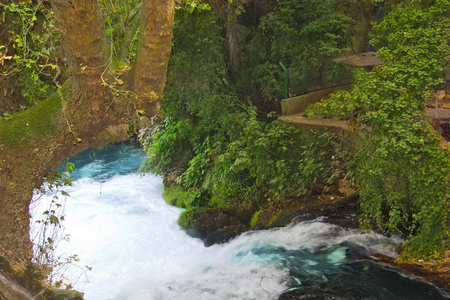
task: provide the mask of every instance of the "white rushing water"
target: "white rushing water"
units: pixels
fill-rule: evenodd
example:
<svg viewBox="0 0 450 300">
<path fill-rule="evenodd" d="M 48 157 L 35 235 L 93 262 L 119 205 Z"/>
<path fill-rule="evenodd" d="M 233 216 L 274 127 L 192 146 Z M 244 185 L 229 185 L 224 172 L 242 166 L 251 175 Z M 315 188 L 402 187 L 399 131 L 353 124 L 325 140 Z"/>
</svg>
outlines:
<svg viewBox="0 0 450 300">
<path fill-rule="evenodd" d="M 82 266 L 87 265 L 93 269 L 74 286 L 84 292 L 86 299 L 227 299 L 237 296 L 241 299 L 270 299 L 270 295 L 275 296 L 286 288 L 284 281 L 286 271 L 275 265 L 263 266 L 265 262 L 256 257 L 252 259 L 236 258 L 237 253 L 248 250 L 243 241 L 231 244 L 206 248 L 201 241 L 189 237 L 175 224 L 181 210 L 167 205 L 162 198 L 162 179 L 149 175 L 141 177 L 135 174 L 115 176 L 103 183 L 89 178 L 83 178 L 68 190 L 71 197 L 66 202 L 66 233 L 70 234 L 70 243 L 62 241 L 59 246 L 58 253 L 77 254 L 81 259 Z M 70 273 L 76 277 L 77 267 Z"/>
<path fill-rule="evenodd" d="M 103 169 L 105 164 L 111 169 L 125 169 L 130 162 L 119 160 L 89 162 L 78 171 L 79 180 L 71 187 L 65 190 L 70 194 L 66 204 L 66 234 L 70 234 L 70 242 L 61 241 L 57 253 L 76 254 L 81 258 L 77 265 L 93 267 L 86 275 L 76 267 L 69 269 L 65 275 L 78 291 L 85 292 L 85 299 L 92 300 L 199 299 L 277 299 L 283 292 L 292 287 L 319 286 L 325 283 L 331 286 L 336 281 L 352 282 L 359 278 L 375 278 L 375 283 L 366 283 L 369 287 L 365 295 L 372 293 L 370 289 L 382 289 L 373 285 L 383 285 L 384 275 L 375 275 L 381 272 L 392 272 L 376 265 L 369 257 L 370 250 L 390 255 L 395 254 L 382 236 L 362 235 L 356 231 L 345 229 L 319 221 L 305 222 L 279 229 L 247 233 L 225 244 L 205 247 L 201 241 L 189 237 L 175 224 L 181 210 L 166 204 L 161 195 L 163 190 L 162 179 L 151 175 L 141 176 L 132 171 L 109 173 Z M 143 158 L 141 152 L 132 152 L 134 164 L 138 165 Z M 368 269 L 376 271 L 371 275 L 365 275 Z M 349 278 L 340 280 L 338 273 Z M 366 290 L 358 285 L 355 289 Z M 353 251 L 354 257 L 348 255 Z"/>
</svg>

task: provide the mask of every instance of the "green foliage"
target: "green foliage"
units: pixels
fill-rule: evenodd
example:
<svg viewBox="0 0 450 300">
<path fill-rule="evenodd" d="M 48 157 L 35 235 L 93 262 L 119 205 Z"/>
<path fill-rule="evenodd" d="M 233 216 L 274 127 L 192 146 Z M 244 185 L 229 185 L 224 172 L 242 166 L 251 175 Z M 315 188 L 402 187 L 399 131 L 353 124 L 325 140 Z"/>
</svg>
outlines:
<svg viewBox="0 0 450 300">
<path fill-rule="evenodd" d="M 287 63 L 295 62 L 299 60 L 303 61 L 308 60 L 313 64 L 317 63 L 325 58 L 329 58 L 342 52 L 346 47 L 347 43 L 346 39 L 349 28 L 350 22 L 349 18 L 345 15 L 344 7 L 335 1 L 302 1 L 280 0 L 276 10 L 264 19 L 261 25 L 262 30 L 269 35 L 268 41 L 271 45 L 271 56 Z"/>
<path fill-rule="evenodd" d="M 10 76 L 12 73 L 17 79 L 17 84 L 20 86 L 22 94 L 28 101 L 30 106 L 34 105 L 50 96 L 55 90 L 55 80 L 59 73 L 59 68 L 55 63 L 56 48 L 59 44 L 60 37 L 59 33 L 56 29 L 54 22 L 53 12 L 46 8 L 44 4 L 34 4 L 30 1 L 18 4 L 12 3 L 8 5 L 2 5 L 4 10 L 9 14 L 17 16 L 21 26 L 21 33 L 16 33 L 12 32 L 15 36 L 13 47 L 16 54 L 12 57 L 14 64 L 3 70 L 1 76 Z"/>
<path fill-rule="evenodd" d="M 434 1 L 403 1 L 392 7 L 392 11 L 375 28 L 375 42 L 382 46 L 379 51 L 385 64 L 377 67 L 370 73 L 360 72 L 356 77 L 355 87 L 352 96 L 360 108 L 359 121 L 371 129 L 364 132 L 366 139 L 355 154 L 354 163 L 361 188 L 361 206 L 364 217 L 364 225 L 369 228 L 373 227 L 390 232 L 403 232 L 407 238 L 403 256 L 425 257 L 449 247 L 449 177 L 450 171 L 449 151 L 438 146 L 438 135 L 432 128 L 429 121 L 423 117 L 424 101 L 434 86 L 442 82 L 443 66 L 448 66 L 449 16 L 450 1 L 446 0 Z"/>
<path fill-rule="evenodd" d="M 64 172 L 55 171 L 46 175 L 44 179 L 44 183 L 36 192 L 36 196 L 31 204 L 31 211 L 36 210 L 44 206 L 46 207 L 41 216 L 35 211 L 33 220 L 31 220 L 31 239 L 34 245 L 34 262 L 43 269 L 48 271 L 47 281 L 51 284 L 57 284 L 64 276 L 64 271 L 69 264 L 75 263 L 78 259 L 77 255 L 67 256 L 56 256 L 55 250 L 61 240 L 67 240 L 68 236 L 64 234 L 65 208 L 66 198 L 70 195 L 62 189 L 65 187 L 70 186 L 75 179 L 72 175 L 75 165 L 67 162 L 64 166 Z M 52 195 L 51 199 L 44 204 L 41 195 Z"/>
<path fill-rule="evenodd" d="M 213 91 L 217 94 L 227 90 L 228 81 L 226 77 L 226 68 L 223 56 L 223 39 L 221 35 L 221 28 L 217 23 L 217 18 L 211 11 L 197 8 L 194 11 L 190 5 L 185 6 L 179 5 L 175 13 L 175 21 L 173 30 L 174 34 L 172 51 L 169 63 L 169 67 L 167 79 L 167 90 L 185 90 L 194 87 L 198 89 Z"/>
<path fill-rule="evenodd" d="M 235 96 L 228 91 L 222 52 L 222 44 L 223 40 L 220 34 L 220 28 L 216 23 L 216 18 L 210 11 L 198 9 L 192 10 L 192 5 L 178 7 L 175 14 L 174 43 L 169 64 L 166 95 L 161 101 L 161 113 L 165 120 L 157 133 L 152 137 L 151 142 L 146 147 L 149 159 L 143 164 L 143 170 L 153 172 L 161 175 L 173 172 L 184 171 L 191 158 L 205 152 L 208 148 L 224 142 L 235 133 L 233 126 L 234 120 L 239 117 L 230 113 L 236 111 L 239 104 Z"/>
<path fill-rule="evenodd" d="M 61 241 L 65 240 L 69 240 L 69 235 L 64 234 L 65 228 L 64 224 L 65 220 L 65 204 L 69 195 L 64 189 L 71 186 L 76 179 L 72 175 L 75 165 L 66 161 L 63 166 L 64 171 L 53 171 L 45 176 L 43 185 L 35 191 L 35 195 L 30 205 L 30 210 L 33 217 L 30 222 L 30 237 L 33 243 L 34 251 L 33 261 L 37 264 L 39 268 L 46 271 L 47 281 L 49 284 L 59 288 L 65 285 L 67 289 L 73 288 L 71 282 L 63 283 L 69 280 L 66 276 L 65 273 L 69 266 L 76 265 L 79 260 L 78 255 L 67 255 L 69 254 L 56 255 L 55 251 Z M 83 267 L 78 266 L 84 275 L 91 268 L 87 266 Z M 44 211 L 40 212 L 43 207 Z"/>
<path fill-rule="evenodd" d="M 176 166 L 172 165 L 172 161 L 182 156 L 183 152 L 185 152 L 190 144 L 190 140 L 192 128 L 188 121 L 181 121 L 170 124 L 168 120 L 166 125 L 155 133 L 150 144 L 144 145 L 144 149 L 147 153 L 147 159 L 141 168 L 142 171 L 147 172 L 151 172 L 155 174 L 162 175 L 176 170 Z"/>
<path fill-rule="evenodd" d="M 255 108 L 238 101 L 231 91 L 226 76 L 220 31 L 213 13 L 188 7 L 177 11 L 173 52 L 170 63 L 166 97 L 161 102 L 164 123 L 146 144 L 148 158 L 143 169 L 167 176 L 168 181 L 176 181 L 183 189 L 177 192 L 177 205 L 188 208 L 181 221 L 188 225 L 194 217 L 190 208 L 210 206 L 225 208 L 240 206 L 254 208 L 282 197 L 303 195 L 312 192 L 316 187 L 340 176 L 348 154 L 342 140 L 330 133 L 303 131 L 271 121 L 273 116 L 262 116 Z M 355 74 L 355 85 L 351 92 L 338 92 L 328 100 L 311 108 L 308 112 L 309 117 L 347 118 L 357 108 L 356 124 L 361 124 L 363 139 L 352 155 L 354 172 L 360 186 L 363 227 L 391 233 L 400 232 L 406 236 L 404 256 L 424 257 L 449 248 L 449 184 L 450 164 L 448 151 L 439 148 L 437 135 L 423 115 L 425 98 L 429 96 L 434 86 L 442 82 L 443 72 L 449 61 L 449 0 L 419 1 L 404 0 L 389 4 L 390 12 L 374 29 L 374 41 L 384 62 L 370 73 L 359 70 Z M 296 70 L 295 77 L 305 79 L 305 86 L 312 88 L 327 69 L 336 77 L 347 72 L 326 61 L 345 50 L 350 21 L 342 4 L 335 1 L 286 1 L 278 1 L 277 9 L 260 21 L 258 28 L 249 28 L 240 77 L 245 84 L 260 85 L 262 95 L 268 98 L 282 94 L 282 72 L 279 61 Z"/>
<path fill-rule="evenodd" d="M 275 10 L 262 19 L 258 28 L 248 31 L 249 41 L 245 48 L 241 75 L 255 85 L 260 87 L 261 93 L 265 98 L 282 98 L 283 92 L 283 71 L 279 65 L 280 60 L 289 69 L 291 81 L 292 91 L 297 94 L 309 89 L 320 88 L 323 80 L 329 80 L 322 75 L 325 68 L 331 74 L 337 71 L 340 76 L 348 72 L 346 67 L 338 65 L 326 67 L 330 58 L 346 50 L 350 27 L 350 18 L 346 16 L 345 6 L 339 1 L 312 1 L 280 0 Z"/>
<path fill-rule="evenodd" d="M 144 165 L 144 169 L 161 175 L 176 174 L 177 182 L 186 190 L 177 192 L 177 205 L 183 207 L 195 207 L 207 205 L 224 208 L 233 206 L 237 204 L 251 207 L 269 200 L 275 200 L 285 196 L 295 196 L 311 193 L 317 182 L 325 182 L 332 174 L 332 149 L 335 144 L 334 138 L 328 132 L 302 131 L 278 122 L 268 122 L 258 120 L 255 109 L 251 107 L 244 111 L 226 110 L 216 102 L 210 107 L 222 107 L 220 116 L 214 111 L 208 111 L 208 105 L 196 115 L 195 122 L 186 120 L 170 123 L 166 118 L 166 123 L 154 136 L 146 147 L 147 159 Z"/>
<path fill-rule="evenodd" d="M 13 116 L 11 114 L 7 113 L 3 113 L 3 116 L 0 116 L 0 120 L 4 120 L 7 121 L 13 118 Z"/>
<path fill-rule="evenodd" d="M 149 159 L 143 164 L 143 170 L 162 175 L 182 170 L 194 156 L 204 156 L 206 161 L 212 149 L 228 142 L 240 133 L 239 120 L 244 116 L 237 111 L 238 102 L 234 96 L 215 96 L 190 90 L 185 93 L 170 93 L 162 100 L 162 114 L 167 117 L 157 132 L 152 136 L 151 141 L 145 148 Z M 197 174 L 190 169 L 185 175 L 193 181 Z M 188 164 L 195 165 L 205 165 L 208 163 L 200 162 L 197 157 Z"/>
<path fill-rule="evenodd" d="M 317 182 L 322 181 L 328 176 L 330 171 L 327 167 L 330 163 L 331 157 L 331 136 L 323 132 L 313 132 L 301 131 L 283 123 L 273 122 L 266 124 L 257 120 L 255 111 L 250 110 L 248 115 L 243 125 L 242 133 L 239 138 L 231 142 L 217 158 L 212 171 L 210 187 L 213 205 L 219 206 L 236 204 L 240 203 L 249 205 L 253 205 L 252 201 L 263 195 L 266 200 L 276 200 L 282 197 L 303 195 L 311 192 Z"/>
<path fill-rule="evenodd" d="M 308 118 L 330 118 L 334 119 L 343 120 L 351 118 L 358 106 L 354 102 L 350 92 L 349 91 L 341 90 L 333 94 L 328 98 L 323 100 L 308 107 L 304 115 Z"/>
<path fill-rule="evenodd" d="M 195 11 L 200 10 L 211 10 L 211 8 L 209 4 L 205 3 L 201 3 L 201 1 L 198 1 L 184 0 L 181 2 L 176 4 L 175 9 L 180 10 L 184 10 L 190 12 L 188 13 L 192 13 Z"/>
</svg>

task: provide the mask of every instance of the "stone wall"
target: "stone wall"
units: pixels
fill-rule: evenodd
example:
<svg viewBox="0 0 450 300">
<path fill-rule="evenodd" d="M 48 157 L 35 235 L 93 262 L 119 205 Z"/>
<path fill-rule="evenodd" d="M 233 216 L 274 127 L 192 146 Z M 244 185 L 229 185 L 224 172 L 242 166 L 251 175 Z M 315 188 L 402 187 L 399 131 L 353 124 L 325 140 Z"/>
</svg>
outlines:
<svg viewBox="0 0 450 300">
<path fill-rule="evenodd" d="M 349 89 L 352 85 L 343 85 L 345 86 L 336 87 L 328 89 L 321 90 L 292 98 L 284 99 L 281 102 L 281 108 L 283 116 L 287 116 L 296 114 L 304 112 L 308 106 L 317 102 L 318 102 L 332 93 L 338 90 L 345 89 Z"/>
</svg>

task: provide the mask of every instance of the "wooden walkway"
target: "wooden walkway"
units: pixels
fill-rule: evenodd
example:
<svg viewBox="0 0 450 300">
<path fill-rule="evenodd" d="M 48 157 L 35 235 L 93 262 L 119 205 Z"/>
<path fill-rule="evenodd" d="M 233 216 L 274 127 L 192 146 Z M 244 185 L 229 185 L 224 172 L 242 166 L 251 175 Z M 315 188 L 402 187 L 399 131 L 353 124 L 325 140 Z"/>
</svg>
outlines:
<svg viewBox="0 0 450 300">
<path fill-rule="evenodd" d="M 316 103 L 325 98 L 330 94 L 338 90 L 343 89 L 348 89 L 351 85 L 344 85 L 346 86 L 336 87 L 332 88 L 313 92 L 303 95 L 287 99 L 283 99 L 281 102 L 282 112 L 282 116 L 278 118 L 282 121 L 293 124 L 297 124 L 306 126 L 311 127 L 332 127 L 344 129 L 350 129 L 346 121 L 335 120 L 329 119 L 308 119 L 304 116 L 304 112 L 309 105 Z"/>
<path fill-rule="evenodd" d="M 350 128 L 347 121 L 340 120 L 324 119 L 308 119 L 302 115 L 304 114 L 302 113 L 292 115 L 279 117 L 279 119 L 285 122 L 293 124 L 298 124 L 307 126 L 312 127 L 332 127 L 344 129 L 348 130 Z"/>
</svg>

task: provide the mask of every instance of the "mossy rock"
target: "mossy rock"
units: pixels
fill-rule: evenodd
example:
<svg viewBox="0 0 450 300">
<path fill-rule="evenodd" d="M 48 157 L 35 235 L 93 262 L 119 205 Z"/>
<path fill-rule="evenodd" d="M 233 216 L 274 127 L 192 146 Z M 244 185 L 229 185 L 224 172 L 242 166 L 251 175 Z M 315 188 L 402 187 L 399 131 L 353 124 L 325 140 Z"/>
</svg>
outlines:
<svg viewBox="0 0 450 300">
<path fill-rule="evenodd" d="M 44 281 L 49 271 L 40 267 L 36 264 L 29 264 L 24 270 L 14 271 L 11 267 L 7 260 L 0 256 L 0 283 L 0 299 L 11 300 L 22 300 L 26 299 L 47 300 L 83 300 L 84 294 L 74 290 L 60 289 L 48 286 Z"/>
<path fill-rule="evenodd" d="M 256 230 L 265 229 L 273 227 L 273 223 L 278 219 L 280 212 L 280 210 L 275 208 L 276 209 L 262 209 L 256 212 L 253 216 L 251 222 L 251 228 Z"/>
<path fill-rule="evenodd" d="M 13 272 L 13 271 L 10 265 L 6 259 L 0 256 L 0 270 L 2 270 L 2 273 L 12 274 Z"/>
<path fill-rule="evenodd" d="M 269 205 L 261 209 L 254 214 L 251 221 L 251 229 L 256 230 L 287 226 L 294 221 L 298 222 L 316 219 L 320 217 L 326 217 L 329 222 L 345 227 L 358 228 L 358 221 L 356 216 L 357 212 L 357 206 L 354 198 L 350 199 L 335 195 L 327 195 L 318 195 L 296 199 L 284 199 Z"/>
<path fill-rule="evenodd" d="M 71 84 L 70 79 L 62 86 L 61 90 L 56 92 L 45 100 L 30 108 L 24 111 L 16 113 L 13 116 L 10 120 L 0 120 L 0 142 L 6 145 L 25 144 L 41 139 L 49 135 L 58 133 L 63 128 L 67 125 L 62 122 L 62 102 L 61 95 L 66 98 Z"/>
<path fill-rule="evenodd" d="M 20 273 L 16 273 L 16 278 L 18 278 L 23 286 L 28 290 L 31 291 L 38 292 L 43 288 L 43 284 L 48 273 L 47 271 L 40 267 L 36 264 L 29 264 L 26 269 L 22 272 Z"/>
<path fill-rule="evenodd" d="M 183 206 L 184 204 L 182 198 L 183 194 L 185 191 L 185 189 L 179 185 L 174 183 L 171 184 L 166 186 L 165 185 L 164 190 L 162 196 L 166 203 L 170 205 L 182 208 L 184 208 Z"/>
<path fill-rule="evenodd" d="M 235 217 L 239 219 L 244 223 L 246 224 L 250 224 L 253 215 L 255 211 L 252 207 L 248 207 L 244 205 L 229 205 L 231 206 L 223 207 L 219 207 L 224 213 Z"/>
<path fill-rule="evenodd" d="M 201 239 L 207 247 L 213 244 L 226 242 L 238 235 L 250 229 L 249 225 L 237 217 L 226 213 L 222 210 L 217 208 L 195 208 L 187 210 L 181 214 L 178 223 L 190 236 Z"/>
<path fill-rule="evenodd" d="M 55 288 L 51 288 L 47 290 L 46 291 L 45 295 L 47 300 L 83 300 L 84 298 L 84 294 L 76 291 L 75 290 L 59 289 Z"/>
</svg>

